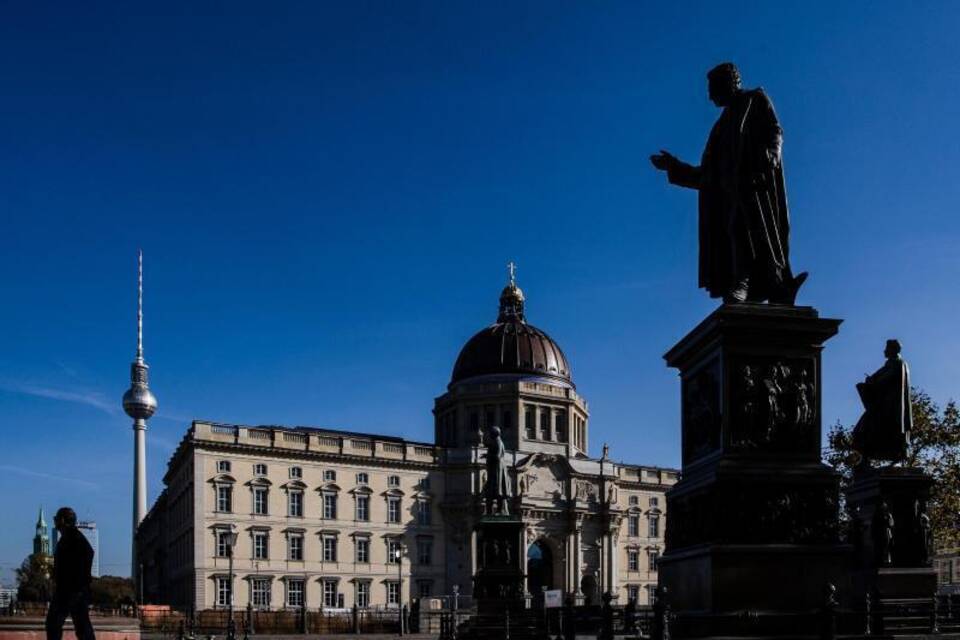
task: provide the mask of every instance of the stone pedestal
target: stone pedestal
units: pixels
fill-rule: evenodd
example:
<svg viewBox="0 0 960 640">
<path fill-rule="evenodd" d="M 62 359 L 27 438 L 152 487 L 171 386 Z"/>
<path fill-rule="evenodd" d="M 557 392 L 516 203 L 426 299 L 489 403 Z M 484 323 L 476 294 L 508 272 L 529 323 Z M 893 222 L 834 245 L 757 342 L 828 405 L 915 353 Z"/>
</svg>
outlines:
<svg viewBox="0 0 960 640">
<path fill-rule="evenodd" d="M 895 467 L 856 470 L 852 483 L 846 492 L 847 509 L 850 515 L 851 540 L 854 544 L 855 565 L 854 580 L 856 590 L 863 595 L 869 592 L 875 597 L 886 599 L 930 598 L 936 589 L 936 575 L 932 567 L 932 538 L 925 514 L 933 479 L 920 469 Z"/>
<path fill-rule="evenodd" d="M 524 571 L 525 556 L 524 537 L 524 525 L 518 516 L 506 516 L 488 515 L 482 517 L 476 526 L 478 569 L 474 577 L 474 597 L 477 602 L 479 615 L 502 613 L 507 610 L 516 611 L 525 608 Z"/>
<path fill-rule="evenodd" d="M 668 366 L 679 369 L 681 380 L 682 426 L 682 472 L 680 482 L 667 493 L 666 551 L 659 564 L 660 583 L 668 589 L 670 605 L 678 615 L 721 615 L 744 611 L 802 612 L 822 607 L 827 583 L 835 584 L 842 603 L 850 594 L 851 547 L 840 542 L 838 520 L 839 476 L 821 461 L 821 352 L 824 342 L 837 333 L 840 320 L 820 318 L 814 308 L 771 305 L 730 304 L 719 307 L 665 355 Z"/>
</svg>

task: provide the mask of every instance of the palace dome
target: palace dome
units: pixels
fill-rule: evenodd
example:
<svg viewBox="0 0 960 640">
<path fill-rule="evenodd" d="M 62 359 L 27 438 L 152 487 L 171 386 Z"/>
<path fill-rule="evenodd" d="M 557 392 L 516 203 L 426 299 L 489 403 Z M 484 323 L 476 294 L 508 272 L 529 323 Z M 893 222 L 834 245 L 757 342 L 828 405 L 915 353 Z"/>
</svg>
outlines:
<svg viewBox="0 0 960 640">
<path fill-rule="evenodd" d="M 461 350 L 454 366 L 450 384 L 479 376 L 503 374 L 520 374 L 541 377 L 574 386 L 569 364 L 559 345 L 543 331 L 527 323 L 524 316 L 524 296 L 522 290 L 512 280 L 503 290 L 500 297 L 500 311 L 496 322 L 480 331 L 468 340 Z"/>
</svg>

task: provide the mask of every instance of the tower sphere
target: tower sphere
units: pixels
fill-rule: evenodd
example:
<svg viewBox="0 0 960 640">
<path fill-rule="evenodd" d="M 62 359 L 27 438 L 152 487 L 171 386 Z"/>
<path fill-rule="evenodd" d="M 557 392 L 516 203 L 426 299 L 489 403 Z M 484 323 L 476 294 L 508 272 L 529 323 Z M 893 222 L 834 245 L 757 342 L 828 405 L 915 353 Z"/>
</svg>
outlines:
<svg viewBox="0 0 960 640">
<path fill-rule="evenodd" d="M 134 384 L 124 393 L 122 401 L 124 410 L 129 417 L 136 419 L 149 419 L 155 412 L 157 408 L 157 400 L 150 390 L 144 385 L 140 385 Z"/>
</svg>

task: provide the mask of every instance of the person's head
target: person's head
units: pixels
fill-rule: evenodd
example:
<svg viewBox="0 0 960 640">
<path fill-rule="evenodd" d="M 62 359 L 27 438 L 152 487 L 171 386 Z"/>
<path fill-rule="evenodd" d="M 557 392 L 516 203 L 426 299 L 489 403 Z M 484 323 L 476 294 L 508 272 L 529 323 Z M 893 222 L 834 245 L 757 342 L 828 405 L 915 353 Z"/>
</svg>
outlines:
<svg viewBox="0 0 960 640">
<path fill-rule="evenodd" d="M 707 74 L 708 84 L 708 95 L 710 100 L 719 107 L 729 106 L 734 96 L 741 90 L 741 77 L 737 68 L 732 62 L 724 62 L 711 69 Z"/>
<path fill-rule="evenodd" d="M 496 438 L 500 436 L 501 432 L 500 428 L 497 426 L 492 426 L 490 430 L 493 437 Z"/>
<path fill-rule="evenodd" d="M 62 532 L 68 529 L 76 527 L 77 519 L 76 513 L 72 508 L 66 507 L 61 507 L 56 513 L 54 517 L 54 525 L 57 530 Z"/>
<path fill-rule="evenodd" d="M 901 352 L 901 346 L 898 340 L 894 339 L 886 340 L 886 344 L 884 352 L 885 357 L 889 358 L 893 358 L 899 356 Z"/>
</svg>

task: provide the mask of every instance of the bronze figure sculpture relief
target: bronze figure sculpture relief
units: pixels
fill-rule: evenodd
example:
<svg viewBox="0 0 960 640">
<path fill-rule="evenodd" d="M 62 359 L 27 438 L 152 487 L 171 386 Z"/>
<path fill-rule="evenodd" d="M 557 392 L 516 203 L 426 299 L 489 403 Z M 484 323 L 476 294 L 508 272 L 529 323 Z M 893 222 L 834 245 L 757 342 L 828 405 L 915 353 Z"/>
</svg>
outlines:
<svg viewBox="0 0 960 640">
<path fill-rule="evenodd" d="M 789 220 L 781 154 L 782 131 L 771 102 L 761 88 L 743 90 L 738 69 L 731 63 L 722 63 L 708 73 L 708 90 L 711 101 L 723 110 L 711 131 L 699 166 L 688 165 L 665 150 L 651 157 L 651 162 L 658 169 L 666 172 L 670 183 L 699 190 L 699 286 L 707 290 L 712 297 L 721 297 L 726 302 L 764 302 L 793 305 L 799 288 L 807 278 L 806 271 L 794 277 L 789 263 Z"/>
</svg>

